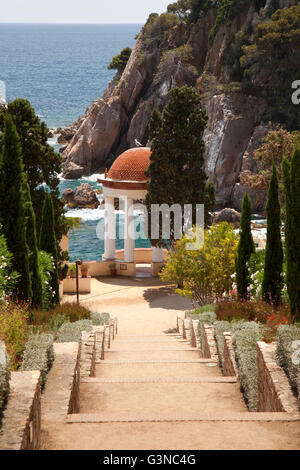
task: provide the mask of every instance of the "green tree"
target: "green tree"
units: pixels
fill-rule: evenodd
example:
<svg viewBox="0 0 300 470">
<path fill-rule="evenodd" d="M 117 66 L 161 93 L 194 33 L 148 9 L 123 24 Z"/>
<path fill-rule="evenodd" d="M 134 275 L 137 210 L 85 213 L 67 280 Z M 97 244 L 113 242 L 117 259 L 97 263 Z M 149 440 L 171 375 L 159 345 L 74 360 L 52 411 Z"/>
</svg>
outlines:
<svg viewBox="0 0 300 470">
<path fill-rule="evenodd" d="M 27 301 L 31 299 L 32 295 L 29 266 L 29 250 L 26 242 L 25 223 L 25 203 L 22 185 L 24 180 L 24 169 L 22 161 L 22 151 L 19 137 L 11 116 L 7 112 L 5 128 L 3 139 L 3 152 L 1 156 L 0 175 L 0 211 L 1 221 L 3 228 L 3 233 L 6 239 L 8 249 L 13 255 L 12 267 L 20 276 L 17 281 L 14 291 L 14 294 L 21 300 Z"/>
<path fill-rule="evenodd" d="M 291 163 L 286 158 L 283 162 L 283 175 L 285 191 L 286 205 L 285 237 L 286 247 L 287 269 L 287 287 L 290 304 L 291 315 L 296 321 L 300 321 L 300 240 L 300 153 L 300 147 L 295 150 Z"/>
<path fill-rule="evenodd" d="M 51 286 L 53 293 L 53 303 L 55 304 L 59 303 L 59 287 L 58 264 L 58 259 L 57 252 L 58 254 L 57 242 L 55 236 L 54 212 L 52 198 L 51 194 L 47 192 L 44 199 L 42 223 L 40 235 L 39 249 L 51 255 L 54 269 L 51 278 Z"/>
<path fill-rule="evenodd" d="M 60 240 L 63 234 L 67 234 L 67 221 L 66 223 L 64 204 L 61 199 L 58 186 L 60 181 L 58 176 L 61 172 L 62 156 L 54 151 L 53 147 L 48 144 L 48 136 L 49 130 L 43 121 L 42 123 L 27 99 L 17 99 L 8 104 L 9 107 L 0 109 L 0 150 L 3 145 L 1 137 L 1 130 L 3 131 L 5 123 L 5 117 L 7 113 L 12 115 L 20 139 L 23 159 L 24 169 L 30 189 L 31 199 L 36 218 L 37 231 L 38 237 L 41 225 L 44 194 L 46 190 L 45 185 L 50 189 L 52 194 L 55 213 L 55 230 L 57 239 Z"/>
<path fill-rule="evenodd" d="M 238 251 L 236 259 L 236 278 L 238 299 L 243 301 L 249 299 L 249 289 L 250 283 L 248 263 L 252 255 L 255 251 L 255 246 L 253 240 L 251 229 L 252 207 L 251 200 L 247 193 L 243 196 L 240 230 L 240 238 L 238 247 Z"/>
<path fill-rule="evenodd" d="M 26 232 L 26 237 L 27 243 L 29 250 L 29 264 L 31 276 L 32 296 L 32 304 L 34 307 L 38 307 L 42 305 L 42 283 L 40 274 L 39 257 L 36 229 L 36 220 L 34 211 L 32 206 L 29 185 L 25 180 L 23 183 L 23 190 L 25 202 Z"/>
<path fill-rule="evenodd" d="M 12 271 L 13 259 L 12 254 L 8 251 L 7 247 L 7 243 L 3 234 L 0 232 L 0 261 L 1 259 L 0 266 L 0 303 L 7 295 L 9 297 L 11 293 L 14 289 L 19 276 L 15 271 Z"/>
<path fill-rule="evenodd" d="M 207 213 L 213 209 L 214 201 L 209 200 L 213 194 L 211 185 L 207 186 L 207 177 L 204 170 L 204 147 L 203 135 L 207 121 L 207 116 L 201 105 L 201 98 L 192 87 L 185 86 L 181 88 L 175 88 L 169 93 L 170 101 L 163 110 L 162 115 L 158 110 L 154 110 L 151 117 L 150 128 L 151 150 L 150 165 L 147 171 L 148 183 L 148 191 L 145 202 L 149 212 L 149 224 L 151 228 L 151 205 L 157 205 L 166 204 L 170 207 L 178 203 L 181 207 L 183 217 L 184 211 L 184 205 L 193 204 L 193 224 L 196 224 L 196 204 L 206 204 L 205 208 Z M 174 246 L 175 236 L 175 230 L 174 213 L 170 212 L 170 219 L 171 230 L 170 237 L 170 244 Z M 154 246 L 164 246 L 161 219 L 159 226 L 159 238 L 150 240 Z"/>
<path fill-rule="evenodd" d="M 221 298 L 225 294 L 229 294 L 232 289 L 233 283 L 232 276 L 235 270 L 235 260 L 238 238 L 234 231 L 234 226 L 227 223 L 220 223 L 213 226 L 205 231 L 204 244 L 196 250 L 189 250 L 187 246 L 191 241 L 185 236 L 176 243 L 174 252 L 169 252 L 166 265 L 163 269 L 160 276 L 163 281 L 172 282 L 176 282 L 180 287 L 175 291 L 183 296 L 187 296 L 193 299 L 200 305 L 205 305 Z M 196 226 L 193 232 L 198 234 L 200 239 L 202 229 Z"/>
<path fill-rule="evenodd" d="M 175 14 L 180 18 L 178 19 L 183 20 L 187 18 L 191 12 L 191 8 L 192 0 L 178 0 L 178 1 L 171 4 L 167 6 L 167 12 Z"/>
<path fill-rule="evenodd" d="M 266 209 L 267 213 L 267 237 L 265 257 L 264 278 L 263 277 L 262 291 L 263 299 L 272 304 L 277 305 L 281 303 L 283 284 L 283 278 L 282 274 L 283 268 L 283 250 L 281 238 L 281 209 L 279 199 L 279 190 L 277 169 L 274 163 L 273 165 L 273 170 L 269 187 L 268 198 Z"/>
<path fill-rule="evenodd" d="M 132 52 L 132 48 L 126 47 L 117 56 L 113 57 L 112 61 L 111 62 L 108 66 L 108 70 L 112 70 L 115 69 L 119 72 L 122 73 L 124 70 L 126 66 Z"/>
</svg>

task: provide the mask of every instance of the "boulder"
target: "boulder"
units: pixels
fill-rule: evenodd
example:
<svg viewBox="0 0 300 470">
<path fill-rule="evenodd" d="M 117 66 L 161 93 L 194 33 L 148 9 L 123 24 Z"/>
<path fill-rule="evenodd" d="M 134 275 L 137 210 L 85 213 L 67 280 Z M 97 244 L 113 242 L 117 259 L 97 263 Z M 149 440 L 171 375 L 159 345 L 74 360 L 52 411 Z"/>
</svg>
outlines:
<svg viewBox="0 0 300 470">
<path fill-rule="evenodd" d="M 235 210 L 231 208 L 226 208 L 219 212 L 215 212 L 213 215 L 213 219 L 212 220 L 214 224 L 224 222 L 226 222 L 234 224 L 235 226 L 239 226 L 240 224 L 241 214 Z"/>
<path fill-rule="evenodd" d="M 95 209 L 99 207 L 100 203 L 97 197 L 95 192 L 88 183 L 84 183 L 80 185 L 82 186 L 77 187 L 75 191 L 71 189 L 66 189 L 63 193 L 63 197 L 66 201 L 69 208 L 77 208 L 81 209 L 84 208 Z"/>
</svg>

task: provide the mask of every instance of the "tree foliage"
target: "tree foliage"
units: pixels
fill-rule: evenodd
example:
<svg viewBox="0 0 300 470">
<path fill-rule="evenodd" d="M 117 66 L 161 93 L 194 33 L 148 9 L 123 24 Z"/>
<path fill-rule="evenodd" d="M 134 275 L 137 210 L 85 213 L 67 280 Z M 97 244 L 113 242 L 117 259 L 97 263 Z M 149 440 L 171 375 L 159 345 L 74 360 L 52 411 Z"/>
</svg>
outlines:
<svg viewBox="0 0 300 470">
<path fill-rule="evenodd" d="M 204 169 L 204 148 L 203 134 L 206 126 L 207 116 L 201 105 L 201 99 L 193 88 L 185 86 L 181 88 L 175 88 L 169 93 L 170 101 L 163 110 L 162 114 L 155 109 L 152 114 L 150 125 L 151 150 L 150 165 L 147 171 L 148 183 L 148 192 L 146 198 L 146 203 L 151 218 L 151 205 L 155 204 L 159 205 L 166 204 L 171 208 L 175 203 L 181 206 L 183 216 L 184 210 L 184 205 L 193 204 L 193 224 L 196 224 L 196 204 L 205 204 L 206 215 L 208 220 L 208 213 L 213 210 L 215 200 L 210 200 L 213 194 L 211 186 L 207 187 L 207 179 Z M 152 240 L 152 245 L 163 246 L 162 221 L 160 221 L 159 232 L 159 239 Z M 171 214 L 170 220 L 171 228 L 170 240 L 171 246 L 175 239 L 175 233 L 174 214 Z"/>
<path fill-rule="evenodd" d="M 31 301 L 33 307 L 38 307 L 42 305 L 42 283 L 40 273 L 39 259 L 37 238 L 36 227 L 36 219 L 34 211 L 32 206 L 30 194 L 30 189 L 28 184 L 25 180 L 23 183 L 23 190 L 25 202 L 25 220 L 26 224 L 25 228 L 26 232 L 26 239 L 29 251 L 29 266 L 31 279 L 32 295 L 32 303 Z"/>
<path fill-rule="evenodd" d="M 24 170 L 30 189 L 31 198 L 33 207 L 36 217 L 38 235 L 40 230 L 42 215 L 42 209 L 46 184 L 51 191 L 55 210 L 55 229 L 57 240 L 61 239 L 63 234 L 67 234 L 67 229 L 64 206 L 60 196 L 58 186 L 60 181 L 58 176 L 61 172 L 61 166 L 62 160 L 61 155 L 55 152 L 52 146 L 48 145 L 48 129 L 45 123 L 40 121 L 29 101 L 24 99 L 17 99 L 8 104 L 9 107 L 0 109 L 0 149 L 3 147 L 3 138 L 1 138 L 1 133 L 4 129 L 5 123 L 5 116 L 9 113 L 12 117 L 18 133 L 20 137 L 21 150 L 23 158 Z"/>
<path fill-rule="evenodd" d="M 262 140 L 261 146 L 254 152 L 254 159 L 258 161 L 260 166 L 259 173 L 256 174 L 246 171 L 240 174 L 240 179 L 242 184 L 253 188 L 266 189 L 269 187 L 272 173 L 273 163 L 276 165 L 279 181 L 280 184 L 282 181 L 282 163 L 285 157 L 290 161 L 296 147 L 300 142 L 300 133 L 296 131 L 291 133 L 279 126 L 276 127 L 278 128 L 270 130 Z"/>
<path fill-rule="evenodd" d="M 25 223 L 25 203 L 23 190 L 24 174 L 24 169 L 22 161 L 22 151 L 19 137 L 11 115 L 6 113 L 6 121 L 3 139 L 3 151 L 0 162 L 0 216 L 3 229 L 3 233 L 6 239 L 8 249 L 13 255 L 12 265 L 13 269 L 20 275 L 15 286 L 14 293 L 22 300 L 30 300 L 32 295 L 29 268 L 29 252 L 26 240 Z"/>
<path fill-rule="evenodd" d="M 283 284 L 283 277 L 282 273 L 283 269 L 283 250 L 281 238 L 281 211 L 279 199 L 279 194 L 277 170 L 275 164 L 274 164 L 269 188 L 267 206 L 267 237 L 265 257 L 264 275 L 263 279 L 262 288 L 263 300 L 275 305 L 277 305 L 281 303 Z"/>
<path fill-rule="evenodd" d="M 282 123 L 290 130 L 295 130 L 300 128 L 300 116 L 291 100 L 291 85 L 293 81 L 299 79 L 300 33 L 300 4 L 288 8 L 279 9 L 271 16 L 271 20 L 265 21 L 258 25 L 255 37 L 254 43 L 243 48 L 244 55 L 241 58 L 241 65 L 245 71 L 244 74 L 258 93 L 267 100 L 268 106 L 265 119 L 275 121 Z"/>
<path fill-rule="evenodd" d="M 53 293 L 53 303 L 55 304 L 59 303 L 59 288 L 58 265 L 57 244 L 55 235 L 54 226 L 54 212 L 52 198 L 50 193 L 46 191 L 45 195 L 43 207 L 43 213 L 41 230 L 40 234 L 39 249 L 51 255 L 53 264 L 53 271 L 51 275 L 51 285 Z"/>
<path fill-rule="evenodd" d="M 115 69 L 119 72 L 122 73 L 124 70 L 127 64 L 132 52 L 132 48 L 126 47 L 117 56 L 113 57 L 112 61 L 111 62 L 108 66 L 108 70 L 112 70 Z"/>
<path fill-rule="evenodd" d="M 287 264 L 287 287 L 290 303 L 291 315 L 298 321 L 300 321 L 300 235 L 300 150 L 299 146 L 294 153 L 290 163 L 286 158 L 283 162 L 283 173 L 285 193 L 286 205 L 285 236 Z"/>
<path fill-rule="evenodd" d="M 196 250 L 188 250 L 187 248 L 190 241 L 190 237 L 184 236 L 181 240 L 176 243 L 174 252 L 169 252 L 166 266 L 164 267 L 160 276 L 163 281 L 174 282 L 180 286 L 176 291 L 183 296 L 188 296 L 193 299 L 200 305 L 204 305 L 215 301 L 230 293 L 233 283 L 232 276 L 235 271 L 235 260 L 238 238 L 234 231 L 234 227 L 227 223 L 220 223 L 213 226 L 205 231 L 204 242 L 203 246 Z M 193 232 L 195 234 L 203 229 L 196 227 Z"/>
<path fill-rule="evenodd" d="M 251 229 L 252 209 L 252 205 L 251 200 L 247 193 L 243 196 L 242 206 L 242 210 L 240 228 L 240 238 L 238 247 L 238 251 L 236 259 L 236 279 L 238 299 L 242 301 L 247 300 L 249 297 L 250 280 L 248 263 L 252 255 L 255 251 L 255 246 L 253 241 Z"/>
<path fill-rule="evenodd" d="M 4 235 L 0 233 L 0 303 L 6 297 L 10 296 L 16 285 L 19 276 L 16 272 L 12 270 L 13 260 L 13 256 L 8 250 L 6 241 Z"/>
<path fill-rule="evenodd" d="M 176 14 L 179 18 L 180 20 L 184 20 L 188 18 L 191 12 L 192 0 L 178 0 L 178 1 L 171 4 L 167 6 L 167 12 L 170 13 Z"/>
</svg>

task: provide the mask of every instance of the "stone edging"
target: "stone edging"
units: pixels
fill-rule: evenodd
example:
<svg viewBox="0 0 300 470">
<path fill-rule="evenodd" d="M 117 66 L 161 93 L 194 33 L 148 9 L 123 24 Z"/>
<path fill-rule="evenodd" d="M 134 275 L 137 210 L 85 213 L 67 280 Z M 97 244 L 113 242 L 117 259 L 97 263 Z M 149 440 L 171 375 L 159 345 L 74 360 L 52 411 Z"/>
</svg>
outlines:
<svg viewBox="0 0 300 470">
<path fill-rule="evenodd" d="M 3 418 L 2 428 L 0 436 L 0 450 L 38 450 L 40 446 L 41 410 L 41 371 L 23 371 L 21 372 L 11 372 L 10 393 Z"/>
<path fill-rule="evenodd" d="M 223 375 L 226 376 L 238 376 L 238 372 L 232 341 L 232 334 L 229 332 L 225 332 L 223 333 L 224 339 L 223 362 Z"/>
<path fill-rule="evenodd" d="M 267 344 L 263 342 L 257 342 L 258 377 L 258 411 L 263 412 L 276 412 L 299 413 L 299 409 L 297 401 L 293 394 L 287 377 L 282 368 L 277 365 L 275 356 L 276 348 L 276 343 Z"/>
</svg>

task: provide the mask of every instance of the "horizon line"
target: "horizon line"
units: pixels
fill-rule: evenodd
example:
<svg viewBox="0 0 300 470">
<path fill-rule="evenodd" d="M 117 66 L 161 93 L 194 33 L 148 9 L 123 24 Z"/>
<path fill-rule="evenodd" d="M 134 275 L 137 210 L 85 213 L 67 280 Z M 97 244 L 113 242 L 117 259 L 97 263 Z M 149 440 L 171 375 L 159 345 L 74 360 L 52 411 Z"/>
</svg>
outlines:
<svg viewBox="0 0 300 470">
<path fill-rule="evenodd" d="M 20 22 L 7 22 L 2 22 L 4 21 L 0 22 L 0 25 L 7 24 L 21 24 L 23 25 L 28 24 L 33 25 L 31 24 L 36 24 L 61 25 L 119 25 L 117 24 L 124 25 L 136 25 L 145 24 L 142 22 L 125 22 L 127 23 L 121 22 L 114 22 L 116 23 L 108 22 L 103 23 L 87 22 Z"/>
</svg>

